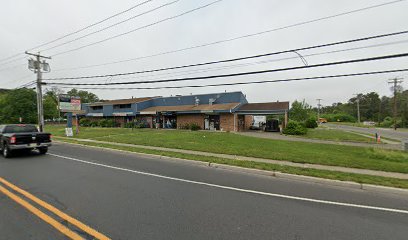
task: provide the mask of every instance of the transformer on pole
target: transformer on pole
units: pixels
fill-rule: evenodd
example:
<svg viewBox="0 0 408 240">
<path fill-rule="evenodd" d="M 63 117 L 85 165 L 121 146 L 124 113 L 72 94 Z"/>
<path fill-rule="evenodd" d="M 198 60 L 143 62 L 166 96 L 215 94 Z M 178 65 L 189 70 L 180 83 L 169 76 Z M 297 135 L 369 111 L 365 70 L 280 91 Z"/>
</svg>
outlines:
<svg viewBox="0 0 408 240">
<path fill-rule="evenodd" d="M 28 61 L 28 68 L 32 71 L 37 74 L 37 105 L 38 121 L 39 131 L 43 133 L 44 127 L 44 115 L 43 106 L 42 87 L 43 83 L 42 82 L 42 73 L 45 73 L 50 72 L 50 67 L 48 63 L 44 60 L 41 63 L 41 59 L 51 59 L 50 57 L 41 56 L 38 52 L 38 54 L 34 54 L 26 52 L 24 52 L 28 55 L 33 56 L 36 58 L 34 59 L 30 58 Z"/>
</svg>

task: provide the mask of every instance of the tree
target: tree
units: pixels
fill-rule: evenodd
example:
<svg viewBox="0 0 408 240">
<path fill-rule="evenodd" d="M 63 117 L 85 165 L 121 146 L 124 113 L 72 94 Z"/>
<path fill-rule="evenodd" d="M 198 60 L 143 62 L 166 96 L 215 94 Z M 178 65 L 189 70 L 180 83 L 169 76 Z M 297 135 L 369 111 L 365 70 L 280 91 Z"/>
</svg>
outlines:
<svg viewBox="0 0 408 240">
<path fill-rule="evenodd" d="M 292 104 L 292 106 L 289 113 L 290 113 L 290 117 L 291 119 L 296 121 L 303 122 L 307 120 L 313 113 L 312 107 L 303 100 L 302 102 L 295 100 Z"/>
<path fill-rule="evenodd" d="M 34 90 L 30 89 L 23 88 L 21 89 L 17 89 L 11 90 L 4 94 L 0 96 L 0 123 L 18 123 L 21 116 L 23 123 L 37 123 L 37 117 L 36 94 Z"/>
<path fill-rule="evenodd" d="M 79 96 L 81 99 L 81 103 L 87 103 L 98 102 L 99 100 L 98 96 L 93 93 L 87 91 L 79 90 L 78 92 L 78 90 L 74 88 L 67 92 L 68 95 L 73 96 Z"/>
<path fill-rule="evenodd" d="M 45 94 L 44 95 L 44 99 L 46 99 L 48 97 L 52 99 L 55 103 L 56 104 L 58 105 L 58 101 L 59 95 L 64 94 L 64 91 L 60 89 L 57 87 L 53 87 L 49 89 L 48 88 Z"/>
<path fill-rule="evenodd" d="M 44 115 L 44 119 L 55 119 L 59 117 L 60 116 L 58 107 L 58 103 L 55 100 L 53 96 L 49 95 L 45 95 L 44 99 L 43 100 Z"/>
</svg>

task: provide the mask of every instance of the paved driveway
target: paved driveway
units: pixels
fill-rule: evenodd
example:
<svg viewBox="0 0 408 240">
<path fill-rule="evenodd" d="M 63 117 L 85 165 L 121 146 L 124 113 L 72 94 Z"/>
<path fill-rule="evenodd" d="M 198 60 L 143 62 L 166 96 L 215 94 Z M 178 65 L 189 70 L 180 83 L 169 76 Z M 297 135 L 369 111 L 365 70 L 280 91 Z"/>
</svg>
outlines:
<svg viewBox="0 0 408 240">
<path fill-rule="evenodd" d="M 395 129 L 377 128 L 367 128 L 357 127 L 345 125 L 333 124 L 327 123 L 325 125 L 331 128 L 342 130 L 357 132 L 365 134 L 374 135 L 377 133 L 384 137 L 397 140 L 399 141 L 408 140 L 408 131 L 404 129 L 400 129 L 394 130 Z"/>
</svg>

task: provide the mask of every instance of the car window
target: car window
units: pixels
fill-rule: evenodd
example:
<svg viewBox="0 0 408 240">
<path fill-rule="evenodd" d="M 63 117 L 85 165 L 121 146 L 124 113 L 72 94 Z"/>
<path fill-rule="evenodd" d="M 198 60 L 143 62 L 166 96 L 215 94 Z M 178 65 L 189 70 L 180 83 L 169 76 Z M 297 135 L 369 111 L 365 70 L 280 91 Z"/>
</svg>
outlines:
<svg viewBox="0 0 408 240">
<path fill-rule="evenodd" d="M 33 125 L 10 125 L 5 127 L 3 133 L 15 133 L 32 132 L 38 132 L 38 129 Z"/>
</svg>

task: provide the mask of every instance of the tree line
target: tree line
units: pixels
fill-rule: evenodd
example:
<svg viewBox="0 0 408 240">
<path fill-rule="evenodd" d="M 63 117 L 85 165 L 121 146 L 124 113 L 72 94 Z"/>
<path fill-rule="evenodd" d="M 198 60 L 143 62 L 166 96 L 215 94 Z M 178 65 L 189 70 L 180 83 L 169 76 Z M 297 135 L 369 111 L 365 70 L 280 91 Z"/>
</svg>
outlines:
<svg viewBox="0 0 408 240">
<path fill-rule="evenodd" d="M 375 92 L 371 92 L 366 94 L 359 94 L 356 96 L 352 97 L 345 103 L 340 102 L 334 103 L 329 106 L 324 106 L 320 109 L 321 117 L 325 118 L 329 121 L 348 122 L 357 122 L 358 113 L 357 106 L 359 100 L 360 116 L 361 122 L 366 121 L 375 122 L 377 126 L 386 127 L 394 127 L 394 97 L 382 96 Z M 304 101 L 296 101 L 292 103 L 290 111 L 290 119 L 301 122 L 305 121 L 309 118 L 317 118 L 317 114 L 318 110 L 317 107 L 313 107 Z M 397 117 L 396 121 L 397 127 L 408 127 L 408 90 L 403 91 L 401 88 L 398 88 L 396 96 Z"/>
<path fill-rule="evenodd" d="M 21 123 L 37 123 L 37 101 L 36 92 L 32 89 L 23 88 L 19 89 L 14 89 L 10 90 L 0 89 L 0 124 L 19 123 L 21 119 Z M 58 96 L 61 94 L 66 94 L 72 96 L 79 96 L 82 103 L 87 103 L 101 101 L 96 94 L 90 92 L 74 89 L 72 89 L 66 93 L 58 88 L 52 88 L 46 90 L 43 96 L 44 115 L 44 119 L 54 121 L 60 118 L 65 118 L 59 111 L 58 106 Z"/>
</svg>

